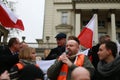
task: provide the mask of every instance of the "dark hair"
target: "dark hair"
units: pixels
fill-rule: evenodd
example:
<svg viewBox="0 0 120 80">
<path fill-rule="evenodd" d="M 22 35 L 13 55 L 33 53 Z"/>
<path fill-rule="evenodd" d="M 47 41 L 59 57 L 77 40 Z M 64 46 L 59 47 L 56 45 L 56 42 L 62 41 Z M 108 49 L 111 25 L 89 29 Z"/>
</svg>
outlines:
<svg viewBox="0 0 120 80">
<path fill-rule="evenodd" d="M 99 38 L 99 42 L 100 44 L 104 42 L 105 40 L 105 36 L 100 36 Z"/>
<path fill-rule="evenodd" d="M 111 37 L 107 34 L 106 33 L 105 37 L 109 37 L 109 38 Z"/>
<path fill-rule="evenodd" d="M 79 45 L 80 43 L 80 42 L 76 36 L 70 36 L 69 35 L 68 40 L 75 40 Z"/>
<path fill-rule="evenodd" d="M 17 42 L 17 38 L 15 37 L 14 37 L 10 39 L 8 43 L 8 47 L 10 47 L 15 43 Z"/>
<path fill-rule="evenodd" d="M 117 46 L 115 42 L 111 41 L 107 41 L 102 43 L 103 44 L 105 44 L 106 49 L 108 49 L 112 51 L 112 55 L 115 57 L 116 57 L 117 51 Z"/>
<path fill-rule="evenodd" d="M 99 38 L 99 42 L 100 44 L 106 42 L 106 41 L 110 41 L 110 37 L 110 36 L 106 34 L 107 35 L 100 36 Z M 108 37 L 109 39 L 107 39 Z"/>
</svg>

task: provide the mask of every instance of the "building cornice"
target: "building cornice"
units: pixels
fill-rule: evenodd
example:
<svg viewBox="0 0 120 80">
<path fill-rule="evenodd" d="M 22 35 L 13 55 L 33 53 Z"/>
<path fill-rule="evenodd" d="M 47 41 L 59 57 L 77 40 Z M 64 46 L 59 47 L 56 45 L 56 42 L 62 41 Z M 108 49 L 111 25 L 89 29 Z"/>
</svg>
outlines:
<svg viewBox="0 0 120 80">
<path fill-rule="evenodd" d="M 120 3 L 120 0 L 72 0 L 73 2 L 80 3 Z"/>
<path fill-rule="evenodd" d="M 54 4 L 72 4 L 72 2 L 54 2 Z"/>
<path fill-rule="evenodd" d="M 74 28 L 70 25 L 66 24 L 59 24 L 61 25 L 57 25 L 56 28 L 57 29 L 67 29 L 65 28 L 70 29 Z"/>
</svg>

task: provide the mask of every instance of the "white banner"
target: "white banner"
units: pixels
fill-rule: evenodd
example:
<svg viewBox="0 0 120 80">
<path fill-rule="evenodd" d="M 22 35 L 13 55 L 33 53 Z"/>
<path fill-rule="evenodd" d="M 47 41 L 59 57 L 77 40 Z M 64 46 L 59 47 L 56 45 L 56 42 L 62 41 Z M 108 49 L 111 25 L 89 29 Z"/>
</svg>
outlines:
<svg viewBox="0 0 120 80">
<path fill-rule="evenodd" d="M 45 74 L 46 74 L 48 69 L 55 61 L 56 60 L 39 60 L 41 61 L 36 61 L 36 62 L 41 69 L 42 69 Z"/>
</svg>

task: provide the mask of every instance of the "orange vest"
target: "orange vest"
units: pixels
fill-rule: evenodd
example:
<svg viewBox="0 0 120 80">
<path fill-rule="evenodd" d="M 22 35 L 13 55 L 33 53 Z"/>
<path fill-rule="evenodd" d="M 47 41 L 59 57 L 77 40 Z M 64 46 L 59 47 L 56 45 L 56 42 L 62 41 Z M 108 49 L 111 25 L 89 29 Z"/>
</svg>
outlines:
<svg viewBox="0 0 120 80">
<path fill-rule="evenodd" d="M 20 62 L 15 65 L 17 66 L 19 70 L 22 70 L 23 69 L 25 65 L 22 63 Z M 39 67 L 36 63 L 35 66 L 39 68 Z"/>
<path fill-rule="evenodd" d="M 66 77 L 67 79 L 68 68 L 67 64 L 63 64 L 61 69 L 60 72 L 59 76 L 58 76 L 57 80 L 67 80 Z M 79 54 L 81 55 L 78 55 L 76 59 L 74 64 L 78 66 L 83 66 L 84 62 L 84 54 Z"/>
<path fill-rule="evenodd" d="M 24 64 L 20 62 L 15 65 L 17 66 L 19 70 L 22 70 L 24 68 Z"/>
</svg>

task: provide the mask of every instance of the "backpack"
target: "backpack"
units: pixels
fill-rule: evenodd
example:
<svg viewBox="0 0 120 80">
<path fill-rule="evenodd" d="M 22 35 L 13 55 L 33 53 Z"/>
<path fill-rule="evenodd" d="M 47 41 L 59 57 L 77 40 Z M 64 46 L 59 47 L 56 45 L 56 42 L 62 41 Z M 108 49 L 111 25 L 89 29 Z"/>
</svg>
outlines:
<svg viewBox="0 0 120 80">
<path fill-rule="evenodd" d="M 33 64 L 29 64 L 31 63 L 26 64 L 21 62 L 16 63 L 18 64 L 14 64 L 16 65 L 12 67 L 10 71 L 10 79 L 13 80 L 18 80 L 18 79 L 20 76 L 22 71 L 26 65 L 35 65 Z M 37 65 L 34 66 L 39 67 Z"/>
</svg>

